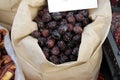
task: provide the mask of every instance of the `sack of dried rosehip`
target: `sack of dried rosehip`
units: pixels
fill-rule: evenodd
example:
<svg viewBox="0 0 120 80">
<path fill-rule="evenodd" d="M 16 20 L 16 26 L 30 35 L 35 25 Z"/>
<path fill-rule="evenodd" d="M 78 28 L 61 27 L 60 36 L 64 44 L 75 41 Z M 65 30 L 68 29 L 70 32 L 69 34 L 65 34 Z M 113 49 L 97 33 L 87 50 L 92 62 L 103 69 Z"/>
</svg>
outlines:
<svg viewBox="0 0 120 80">
<path fill-rule="evenodd" d="M 15 55 L 10 41 L 9 36 L 9 32 L 4 28 L 0 26 L 0 80 L 25 80 L 22 72 L 19 66 L 18 67 L 18 63 L 17 63 Z"/>
<path fill-rule="evenodd" d="M 20 4 L 15 18 L 13 24 L 11 33 L 12 43 L 16 53 L 17 58 L 19 59 L 20 65 L 21 65 L 27 80 L 96 80 L 98 75 L 99 70 L 102 58 L 102 51 L 101 47 L 108 33 L 110 28 L 111 18 L 111 9 L 109 0 L 98 0 L 98 9 L 81 10 L 65 12 L 51 13 L 49 13 L 45 0 L 23 0 Z"/>
</svg>

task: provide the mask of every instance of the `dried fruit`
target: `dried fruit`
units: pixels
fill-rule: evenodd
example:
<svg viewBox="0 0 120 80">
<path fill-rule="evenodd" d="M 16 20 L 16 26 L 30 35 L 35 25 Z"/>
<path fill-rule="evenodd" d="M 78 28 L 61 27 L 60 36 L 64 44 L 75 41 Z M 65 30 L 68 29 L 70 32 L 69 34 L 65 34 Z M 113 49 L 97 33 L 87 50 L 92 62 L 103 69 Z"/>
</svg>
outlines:
<svg viewBox="0 0 120 80">
<path fill-rule="evenodd" d="M 67 21 L 70 23 L 74 24 L 75 22 L 75 18 L 72 13 L 69 12 L 66 17 Z"/>
<path fill-rule="evenodd" d="M 0 80 L 13 80 L 15 75 L 15 69 L 16 69 L 15 65 L 12 60 L 10 56 L 8 56 L 7 52 L 4 46 L 4 36 L 6 35 L 6 31 L 1 29 L 0 32 Z"/>
<path fill-rule="evenodd" d="M 40 46 L 44 46 L 46 42 L 46 38 L 42 37 L 39 37 L 38 39 L 38 43 Z"/>
<path fill-rule="evenodd" d="M 47 24 L 47 25 L 49 29 L 55 29 L 57 24 L 57 22 L 56 21 L 52 21 Z"/>
<path fill-rule="evenodd" d="M 57 44 L 60 50 L 62 50 L 62 51 L 66 49 L 66 45 L 64 41 L 58 41 Z"/>
<path fill-rule="evenodd" d="M 54 46 L 55 42 L 55 40 L 53 39 L 48 39 L 46 43 L 46 44 L 48 48 L 52 48 Z"/>
<path fill-rule="evenodd" d="M 49 35 L 49 30 L 45 29 L 42 31 L 42 36 L 44 37 L 48 37 Z"/>
<path fill-rule="evenodd" d="M 58 28 L 58 31 L 60 34 L 64 34 L 67 30 L 68 29 L 67 25 L 62 25 Z"/>
<path fill-rule="evenodd" d="M 36 31 L 33 31 L 30 35 L 35 38 L 39 38 L 41 34 L 38 30 L 34 30 Z"/>
<path fill-rule="evenodd" d="M 56 30 L 52 32 L 52 37 L 55 39 L 60 39 L 61 37 L 61 36 L 58 32 L 57 30 Z"/>
<path fill-rule="evenodd" d="M 38 27 L 39 30 L 33 35 L 33 33 L 31 33 L 33 37 L 37 38 L 38 39 L 38 43 L 41 48 L 42 49 L 45 56 L 47 60 L 54 63 L 55 64 L 59 64 L 71 61 L 76 61 L 78 56 L 78 52 L 79 46 L 81 42 L 81 38 L 83 30 L 83 28 L 91 22 L 91 20 L 88 16 L 88 11 L 86 10 L 73 11 L 67 12 L 63 12 L 49 13 L 48 8 L 46 5 L 42 10 L 38 11 L 38 16 L 33 20 L 37 23 Z M 4 54 L 6 53 L 5 51 Z M 2 37 L 1 35 L 0 37 Z"/>
<path fill-rule="evenodd" d="M 51 53 L 54 55 L 59 55 L 60 52 L 58 47 L 56 46 L 52 48 Z"/>
<path fill-rule="evenodd" d="M 61 13 L 57 12 L 56 13 L 52 13 L 52 16 L 54 20 L 58 20 L 62 19 L 62 17 Z"/>
<path fill-rule="evenodd" d="M 75 26 L 73 29 L 74 33 L 79 34 L 81 34 L 83 30 L 82 29 L 80 26 Z"/>
<path fill-rule="evenodd" d="M 45 22 L 47 22 L 51 20 L 51 15 L 49 13 L 45 13 L 42 17 L 42 21 Z"/>
<path fill-rule="evenodd" d="M 49 57 L 49 60 L 55 64 L 59 64 L 59 60 L 57 56 L 53 55 Z"/>
</svg>

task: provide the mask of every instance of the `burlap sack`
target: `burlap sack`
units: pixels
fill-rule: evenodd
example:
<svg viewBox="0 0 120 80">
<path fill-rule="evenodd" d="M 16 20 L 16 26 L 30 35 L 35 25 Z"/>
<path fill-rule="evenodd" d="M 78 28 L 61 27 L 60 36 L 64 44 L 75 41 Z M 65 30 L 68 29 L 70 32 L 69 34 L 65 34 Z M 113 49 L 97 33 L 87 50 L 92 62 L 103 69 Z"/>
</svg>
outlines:
<svg viewBox="0 0 120 80">
<path fill-rule="evenodd" d="M 4 26 L 5 27 L 10 30 L 11 28 L 12 23 L 15 15 L 18 7 L 21 0 L 0 0 L 0 24 Z"/>
<path fill-rule="evenodd" d="M 21 65 L 27 80 L 96 80 L 100 66 L 102 58 L 102 51 L 101 47 L 109 31 L 111 20 L 111 9 L 110 5 L 109 0 L 98 0 L 98 8 L 96 9 L 90 9 L 89 11 L 90 15 L 88 15 L 92 18 L 93 22 L 85 27 L 83 32 L 82 35 L 82 39 L 81 44 L 79 48 L 79 55 L 77 61 L 65 63 L 64 64 L 56 65 L 48 61 L 45 57 L 42 51 L 37 42 L 37 40 L 30 36 L 28 35 L 38 28 L 36 23 L 32 21 L 35 17 L 37 14 L 38 9 L 45 4 L 45 0 L 25 0 L 21 2 L 16 15 L 14 21 L 12 28 L 12 43 L 15 50 L 17 56 Z"/>
<path fill-rule="evenodd" d="M 13 80 L 25 80 L 23 73 L 19 65 L 16 57 L 13 49 L 12 46 L 9 35 L 9 33 L 7 29 L 1 26 L 0 25 L 0 29 L 3 29 L 7 31 L 7 32 L 4 39 L 4 45 L 8 55 L 9 55 L 15 64 L 16 68 L 15 75 L 15 79 Z"/>
</svg>

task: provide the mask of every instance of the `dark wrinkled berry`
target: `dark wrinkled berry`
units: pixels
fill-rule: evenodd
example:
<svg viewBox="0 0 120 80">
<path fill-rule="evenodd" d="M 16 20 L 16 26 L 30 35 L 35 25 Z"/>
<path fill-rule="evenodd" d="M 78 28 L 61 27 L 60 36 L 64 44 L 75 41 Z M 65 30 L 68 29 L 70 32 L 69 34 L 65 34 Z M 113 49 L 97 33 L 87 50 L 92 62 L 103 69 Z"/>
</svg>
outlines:
<svg viewBox="0 0 120 80">
<path fill-rule="evenodd" d="M 72 53 L 72 49 L 66 49 L 64 54 L 67 56 L 71 55 Z"/>
<path fill-rule="evenodd" d="M 45 7 L 44 7 L 43 11 L 44 13 L 48 13 L 49 11 L 47 6 Z"/>
<path fill-rule="evenodd" d="M 67 12 L 61 12 L 61 14 L 64 18 L 65 16 L 66 18 Z"/>
<path fill-rule="evenodd" d="M 44 27 L 44 23 L 40 21 L 37 23 L 37 25 L 39 30 Z"/>
<path fill-rule="evenodd" d="M 68 29 L 67 25 L 62 25 L 58 28 L 58 31 L 60 34 L 64 34 L 67 30 Z"/>
<path fill-rule="evenodd" d="M 59 60 L 57 56 L 53 55 L 51 56 L 50 56 L 49 60 L 55 64 L 59 64 Z"/>
<path fill-rule="evenodd" d="M 72 15 L 74 14 L 68 13 L 66 17 L 67 21 L 70 23 L 74 24 L 75 22 L 75 17 Z"/>
<path fill-rule="evenodd" d="M 84 20 L 84 16 L 83 15 L 79 13 L 80 14 L 76 14 L 75 17 L 77 21 L 83 21 Z"/>
<path fill-rule="evenodd" d="M 34 30 L 36 31 L 33 31 L 30 35 L 35 38 L 39 38 L 41 34 L 38 30 Z"/>
<path fill-rule="evenodd" d="M 82 31 L 82 27 L 78 26 L 75 26 L 73 29 L 74 33 L 79 34 L 81 34 L 83 30 Z"/>
<path fill-rule="evenodd" d="M 70 41 L 72 37 L 72 34 L 69 32 L 63 35 L 63 40 L 66 41 Z"/>
<path fill-rule="evenodd" d="M 77 57 L 72 55 L 69 56 L 69 57 L 71 61 L 76 61 L 77 59 Z"/>
<path fill-rule="evenodd" d="M 73 25 L 71 24 L 67 24 L 68 27 L 68 31 L 72 31 L 73 29 Z"/>
<path fill-rule="evenodd" d="M 38 43 L 41 47 L 45 45 L 46 41 L 46 38 L 42 37 L 39 37 L 38 39 Z"/>
<path fill-rule="evenodd" d="M 77 47 L 75 47 L 72 52 L 72 53 L 74 56 L 78 56 L 78 52 L 79 48 Z"/>
<path fill-rule="evenodd" d="M 66 19 L 62 19 L 60 23 L 62 25 L 66 25 L 67 24 L 67 20 Z"/>
<path fill-rule="evenodd" d="M 59 48 L 56 46 L 52 48 L 51 53 L 54 55 L 58 55 L 60 52 Z"/>
<path fill-rule="evenodd" d="M 40 10 L 38 13 L 38 16 L 41 18 L 43 16 L 44 12 Z"/>
<path fill-rule="evenodd" d="M 37 24 L 41 19 L 38 17 L 37 17 L 32 21 L 35 21 Z"/>
<path fill-rule="evenodd" d="M 42 31 L 42 36 L 45 37 L 49 36 L 49 30 L 46 29 Z"/>
<path fill-rule="evenodd" d="M 67 43 L 67 47 L 70 48 L 74 48 L 75 46 L 75 42 L 74 41 L 70 41 Z"/>
<path fill-rule="evenodd" d="M 45 47 L 44 46 L 43 51 L 48 52 L 50 51 L 49 48 Z"/>
<path fill-rule="evenodd" d="M 49 57 L 49 49 L 45 47 L 43 48 L 43 52 L 46 58 L 48 59 Z"/>
<path fill-rule="evenodd" d="M 79 35 L 75 35 L 73 38 L 73 41 L 77 41 L 76 42 L 81 40 L 81 35 L 77 34 Z"/>
<path fill-rule="evenodd" d="M 82 10 L 77 12 L 85 16 L 86 17 L 88 17 L 88 13 L 89 14 L 87 10 Z"/>
<path fill-rule="evenodd" d="M 55 42 L 56 41 L 52 39 L 48 39 L 46 43 L 46 44 L 48 48 L 52 48 L 54 46 Z"/>
<path fill-rule="evenodd" d="M 83 24 L 81 23 L 76 23 L 75 26 L 83 26 Z"/>
<path fill-rule="evenodd" d="M 91 21 L 87 18 L 85 18 L 83 22 L 84 25 L 86 25 L 90 23 L 89 21 Z"/>
<path fill-rule="evenodd" d="M 60 50 L 62 50 L 62 51 L 66 49 L 66 43 L 63 41 L 58 41 L 57 44 Z"/>
<path fill-rule="evenodd" d="M 69 59 L 66 55 L 62 55 L 60 58 L 60 63 L 64 63 L 69 61 Z"/>
<path fill-rule="evenodd" d="M 49 29 L 55 29 L 57 24 L 57 22 L 56 21 L 52 21 L 47 24 L 47 25 Z"/>
<path fill-rule="evenodd" d="M 49 13 L 45 13 L 42 17 L 42 21 L 45 22 L 47 22 L 51 20 L 51 15 Z"/>
<path fill-rule="evenodd" d="M 52 13 L 52 16 L 54 20 L 58 20 L 62 19 L 62 17 L 61 13 L 57 12 L 56 13 Z"/>
<path fill-rule="evenodd" d="M 61 37 L 61 36 L 58 32 L 57 30 L 56 30 L 52 32 L 52 37 L 55 39 L 60 39 Z"/>
</svg>

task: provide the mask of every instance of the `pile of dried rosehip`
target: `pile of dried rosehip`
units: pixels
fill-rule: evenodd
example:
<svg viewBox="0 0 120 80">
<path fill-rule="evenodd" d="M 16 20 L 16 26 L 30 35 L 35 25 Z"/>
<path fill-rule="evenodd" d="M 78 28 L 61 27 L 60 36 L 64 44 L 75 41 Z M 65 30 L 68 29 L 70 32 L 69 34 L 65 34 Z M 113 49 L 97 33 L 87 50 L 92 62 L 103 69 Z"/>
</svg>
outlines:
<svg viewBox="0 0 120 80">
<path fill-rule="evenodd" d="M 10 57 L 11 56 L 8 56 L 4 46 L 4 36 L 6 35 L 6 31 L 1 29 L 0 32 L 0 80 L 14 80 L 15 73 L 15 69 L 16 69 L 15 65 Z"/>
<path fill-rule="evenodd" d="M 87 10 L 81 10 L 75 11 L 63 12 L 49 13 L 48 8 L 47 6 L 44 6 L 42 10 L 39 11 L 37 17 L 33 20 L 37 23 L 38 27 L 38 30 L 33 31 L 30 35 L 38 39 L 38 43 L 40 47 L 41 47 L 44 54 L 49 61 L 54 63 L 55 64 L 59 64 L 71 61 L 76 61 L 78 56 L 79 44 L 80 46 L 81 40 L 81 35 L 83 31 L 83 28 L 87 25 L 93 21 L 87 16 L 89 15 Z"/>
</svg>

